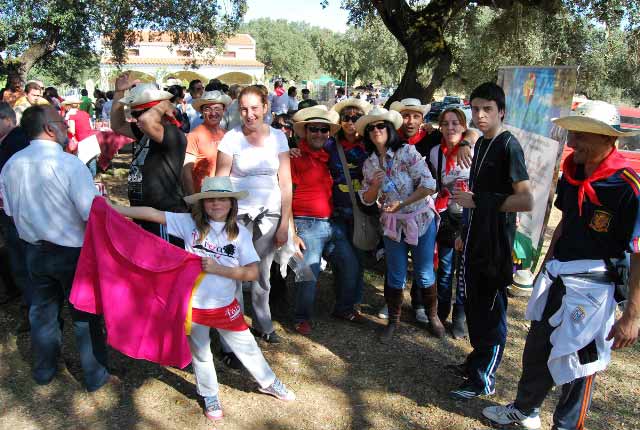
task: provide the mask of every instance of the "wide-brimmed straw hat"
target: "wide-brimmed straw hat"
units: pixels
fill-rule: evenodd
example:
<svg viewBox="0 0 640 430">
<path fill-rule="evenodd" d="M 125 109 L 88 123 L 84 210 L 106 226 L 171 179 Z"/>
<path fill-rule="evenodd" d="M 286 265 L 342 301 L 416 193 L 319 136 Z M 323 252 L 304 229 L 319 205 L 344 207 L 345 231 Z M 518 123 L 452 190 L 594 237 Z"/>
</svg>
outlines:
<svg viewBox="0 0 640 430">
<path fill-rule="evenodd" d="M 232 102 L 232 98 L 220 91 L 216 90 L 203 93 L 201 97 L 192 101 L 192 105 L 195 110 L 199 112 L 203 106 L 213 104 L 222 104 L 225 106 L 225 110 Z"/>
<path fill-rule="evenodd" d="M 399 101 L 395 101 L 391 104 L 390 109 L 401 113 L 404 111 L 415 111 L 424 114 L 430 111 L 431 107 L 431 104 L 422 105 L 420 100 L 416 98 L 406 98 Z"/>
<path fill-rule="evenodd" d="M 603 101 L 593 100 L 595 101 L 587 101 L 578 106 L 572 115 L 558 118 L 553 118 L 552 122 L 564 129 L 571 131 L 583 132 L 617 137 L 634 136 L 639 135 L 640 131 L 621 131 L 620 124 L 620 116 L 616 107 Z"/>
<path fill-rule="evenodd" d="M 371 104 L 363 100 L 356 98 L 349 98 L 344 100 L 333 105 L 331 109 L 339 114 L 343 111 L 342 110 L 348 107 L 354 107 L 361 110 L 366 114 L 371 110 L 372 106 Z"/>
<path fill-rule="evenodd" d="M 129 90 L 129 94 L 125 97 L 119 100 L 119 102 L 132 107 L 145 104 L 156 101 L 168 100 L 174 97 L 170 92 L 158 89 L 155 84 L 149 83 L 140 83 Z"/>
<path fill-rule="evenodd" d="M 230 178 L 227 176 L 221 176 L 219 177 L 206 177 L 203 181 L 201 189 L 201 192 L 184 197 L 185 202 L 191 205 L 202 199 L 213 198 L 229 198 L 242 199 L 248 196 L 248 191 L 234 191 Z"/>
<path fill-rule="evenodd" d="M 79 97 L 75 96 L 69 96 L 64 99 L 64 101 L 60 104 L 64 106 L 71 105 L 73 105 L 78 104 L 78 105 L 82 103 L 82 101 Z"/>
<path fill-rule="evenodd" d="M 403 123 L 403 119 L 400 113 L 394 110 L 390 111 L 381 107 L 374 107 L 370 112 L 357 120 L 355 125 L 357 133 L 364 137 L 365 127 L 371 123 L 384 120 L 391 122 L 396 130 L 400 128 Z"/>
<path fill-rule="evenodd" d="M 332 110 L 328 110 L 326 106 L 322 105 L 314 106 L 302 109 L 295 114 L 292 119 L 294 122 L 293 129 L 297 136 L 304 137 L 305 135 L 305 126 L 310 123 L 320 123 L 327 124 L 330 128 L 330 134 L 333 135 L 342 127 L 338 124 L 339 118 L 338 113 Z"/>
</svg>

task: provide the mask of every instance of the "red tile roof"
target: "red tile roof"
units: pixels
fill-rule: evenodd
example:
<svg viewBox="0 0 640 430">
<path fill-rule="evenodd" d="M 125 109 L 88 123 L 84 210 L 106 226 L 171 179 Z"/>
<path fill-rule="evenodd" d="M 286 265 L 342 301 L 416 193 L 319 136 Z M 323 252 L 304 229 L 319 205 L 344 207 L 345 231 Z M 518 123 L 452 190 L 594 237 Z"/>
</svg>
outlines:
<svg viewBox="0 0 640 430">
<path fill-rule="evenodd" d="M 129 56 L 127 59 L 125 64 L 132 65 L 162 65 L 183 64 L 187 64 L 193 59 L 190 57 L 165 57 L 155 58 L 149 57 Z M 222 57 L 216 59 L 210 64 L 220 66 L 234 66 L 238 67 L 243 66 L 264 67 L 264 64 L 256 60 L 231 58 L 220 58 Z M 113 60 L 109 58 L 102 58 L 102 64 L 112 64 Z M 203 65 L 209 64 L 203 61 L 202 61 L 198 64 Z"/>
</svg>

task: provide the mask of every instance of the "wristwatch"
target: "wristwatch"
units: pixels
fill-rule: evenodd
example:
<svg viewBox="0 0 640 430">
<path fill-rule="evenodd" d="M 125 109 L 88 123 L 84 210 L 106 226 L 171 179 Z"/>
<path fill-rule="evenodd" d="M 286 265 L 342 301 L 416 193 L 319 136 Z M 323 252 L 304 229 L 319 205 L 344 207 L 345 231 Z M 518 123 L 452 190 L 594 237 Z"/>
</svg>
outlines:
<svg viewBox="0 0 640 430">
<path fill-rule="evenodd" d="M 463 139 L 458 145 L 459 147 L 466 146 L 471 146 L 471 143 L 466 140 Z"/>
</svg>

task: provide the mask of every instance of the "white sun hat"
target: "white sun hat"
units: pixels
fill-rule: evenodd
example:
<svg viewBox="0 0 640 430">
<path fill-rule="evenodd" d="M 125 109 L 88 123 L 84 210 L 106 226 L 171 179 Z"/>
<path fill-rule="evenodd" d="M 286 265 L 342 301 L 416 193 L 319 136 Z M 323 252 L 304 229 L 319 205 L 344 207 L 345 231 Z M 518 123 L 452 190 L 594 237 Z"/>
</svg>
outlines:
<svg viewBox="0 0 640 430">
<path fill-rule="evenodd" d="M 129 90 L 129 94 L 118 101 L 133 108 L 137 106 L 156 101 L 168 100 L 174 97 L 170 92 L 158 89 L 156 85 L 152 83 L 140 83 Z"/>
<path fill-rule="evenodd" d="M 342 127 L 338 124 L 339 116 L 337 112 L 332 110 L 328 110 L 326 106 L 322 105 L 314 106 L 302 109 L 295 114 L 292 119 L 294 122 L 293 129 L 297 136 L 304 137 L 305 133 L 305 126 L 310 123 L 322 123 L 327 124 L 330 128 L 330 134 L 333 135 Z"/>
<path fill-rule="evenodd" d="M 205 92 L 200 98 L 193 100 L 191 104 L 195 110 L 199 112 L 203 106 L 213 104 L 223 104 L 226 109 L 232 102 L 232 98 L 220 91 L 215 90 L 213 91 Z"/>
<path fill-rule="evenodd" d="M 390 109 L 401 113 L 404 111 L 415 111 L 424 114 L 430 111 L 431 107 L 431 104 L 422 105 L 420 100 L 416 98 L 406 98 L 399 101 L 395 101 L 391 104 Z"/>
<path fill-rule="evenodd" d="M 623 137 L 640 135 L 640 131 L 631 131 L 627 132 L 621 131 L 620 124 L 620 116 L 618 110 L 614 105 L 598 100 L 584 102 L 575 109 L 575 112 L 571 115 L 559 118 L 553 118 L 552 122 L 560 127 L 570 131 L 584 132 L 609 136 Z"/>
<path fill-rule="evenodd" d="M 374 107 L 371 111 L 357 120 L 355 125 L 357 133 L 363 137 L 367 125 L 371 123 L 383 120 L 391 122 L 396 130 L 400 128 L 403 123 L 403 119 L 401 115 L 398 111 L 392 110 L 390 111 L 381 107 Z"/>
<path fill-rule="evenodd" d="M 366 114 L 372 109 L 372 105 L 366 101 L 355 98 L 349 98 L 335 104 L 331 109 L 339 114 L 347 107 L 354 107 L 361 110 Z"/>
<path fill-rule="evenodd" d="M 201 192 L 184 197 L 185 202 L 190 205 L 192 205 L 201 199 L 214 198 L 231 198 L 242 199 L 248 196 L 248 191 L 235 191 L 229 176 L 219 176 L 217 177 L 208 177 L 204 178 L 201 189 Z"/>
</svg>

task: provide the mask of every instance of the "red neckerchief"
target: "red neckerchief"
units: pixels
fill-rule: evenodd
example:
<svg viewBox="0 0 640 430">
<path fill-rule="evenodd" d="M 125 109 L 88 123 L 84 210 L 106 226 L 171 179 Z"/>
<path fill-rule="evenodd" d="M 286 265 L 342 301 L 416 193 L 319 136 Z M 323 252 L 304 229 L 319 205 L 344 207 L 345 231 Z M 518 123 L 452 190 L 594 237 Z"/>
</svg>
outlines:
<svg viewBox="0 0 640 430">
<path fill-rule="evenodd" d="M 283 94 L 284 94 L 284 89 L 283 87 L 279 87 L 274 89 L 275 94 L 279 97 L 280 96 Z"/>
<path fill-rule="evenodd" d="M 447 145 L 443 138 L 441 141 L 440 148 L 443 155 L 446 159 L 445 174 L 449 174 L 450 171 L 455 167 L 456 163 L 456 156 L 459 149 L 459 145 L 454 145 L 453 149 L 449 152 L 448 146 Z"/>
<path fill-rule="evenodd" d="M 579 180 L 575 179 L 576 167 L 578 166 L 573 162 L 574 153 L 571 153 L 565 160 L 563 164 L 563 175 L 570 184 L 578 187 L 578 199 L 579 215 L 582 215 L 582 204 L 584 200 L 585 194 L 592 203 L 601 207 L 601 204 L 596 193 L 591 184 L 592 183 L 610 176 L 622 168 L 629 167 L 628 162 L 614 147 L 607 157 L 601 162 L 593 173 L 587 178 L 583 180 Z"/>
<path fill-rule="evenodd" d="M 360 147 L 364 150 L 364 145 L 362 141 L 362 138 L 358 137 L 354 142 L 349 142 L 349 141 L 345 139 L 339 140 L 338 144 L 342 145 L 343 148 L 346 153 L 356 147 Z"/>
<path fill-rule="evenodd" d="M 162 101 L 159 100 L 157 101 L 153 101 L 146 103 L 138 105 L 131 107 L 135 110 L 139 110 L 148 109 L 153 107 L 157 105 Z M 179 128 L 182 126 L 182 123 L 175 118 L 164 114 L 164 118 L 168 121 L 174 125 Z"/>
<path fill-rule="evenodd" d="M 306 155 L 313 159 L 325 165 L 329 159 L 329 155 L 324 149 L 316 150 L 312 150 L 309 145 L 305 140 L 301 140 L 298 144 L 298 146 L 303 156 Z"/>
<path fill-rule="evenodd" d="M 408 144 L 413 145 L 414 145 L 422 140 L 427 134 L 425 130 L 421 129 L 414 135 L 411 137 L 406 137 L 406 136 L 402 128 L 401 127 L 398 131 L 399 134 L 402 139 L 406 140 Z"/>
</svg>

